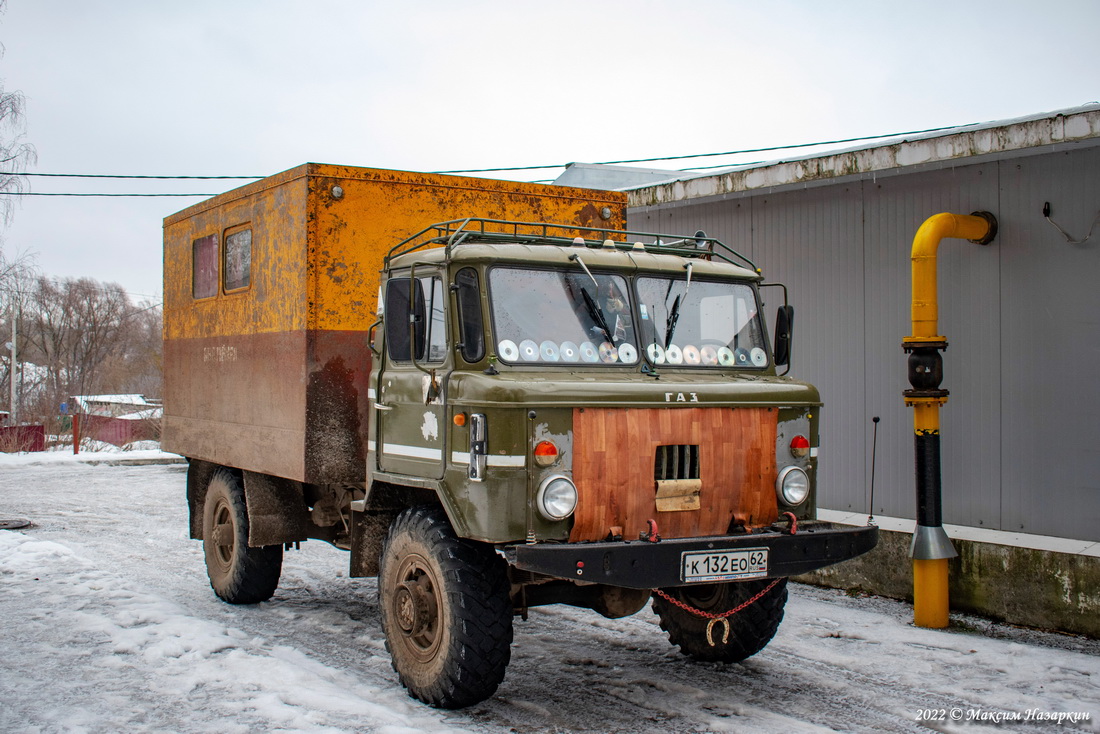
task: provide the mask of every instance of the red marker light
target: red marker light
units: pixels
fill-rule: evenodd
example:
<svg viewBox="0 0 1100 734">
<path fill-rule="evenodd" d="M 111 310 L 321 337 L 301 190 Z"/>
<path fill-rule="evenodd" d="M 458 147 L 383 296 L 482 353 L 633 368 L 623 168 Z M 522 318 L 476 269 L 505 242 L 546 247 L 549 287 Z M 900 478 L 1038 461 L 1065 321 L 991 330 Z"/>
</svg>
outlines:
<svg viewBox="0 0 1100 734">
<path fill-rule="evenodd" d="M 535 462 L 540 466 L 547 467 L 554 463 L 558 457 L 558 450 L 555 444 L 549 441 L 542 441 L 535 446 L 534 453 Z"/>
<path fill-rule="evenodd" d="M 796 435 L 792 440 L 790 446 L 790 453 L 796 458 L 804 458 L 809 454 L 810 448 L 810 444 L 807 438 L 801 435 Z"/>
</svg>

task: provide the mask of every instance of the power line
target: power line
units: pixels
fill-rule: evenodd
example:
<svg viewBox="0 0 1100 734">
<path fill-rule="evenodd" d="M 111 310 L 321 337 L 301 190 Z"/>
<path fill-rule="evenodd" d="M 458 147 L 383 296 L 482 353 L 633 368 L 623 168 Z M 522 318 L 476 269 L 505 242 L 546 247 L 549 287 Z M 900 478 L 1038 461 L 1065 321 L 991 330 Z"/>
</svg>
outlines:
<svg viewBox="0 0 1100 734">
<path fill-rule="evenodd" d="M 539 166 L 500 167 L 496 168 L 466 169 L 434 171 L 431 173 L 442 174 L 471 173 L 494 172 L 520 171 L 527 170 L 537 170 L 559 168 L 566 168 L 570 163 L 548 165 Z M 663 160 L 661 159 L 650 159 L 653 160 Z"/>
<path fill-rule="evenodd" d="M 680 160 L 692 158 L 709 157 L 775 151 L 856 142 L 902 136 L 935 132 L 951 129 L 956 129 L 961 126 L 946 126 L 921 130 L 832 140 L 813 143 L 786 145 L 746 149 L 716 153 L 711 153 L 691 155 L 669 156 L 660 158 L 634 159 L 602 162 L 598 165 L 609 165 L 670 160 Z"/>
<path fill-rule="evenodd" d="M 690 167 L 678 169 L 681 172 L 702 171 L 723 168 L 729 168 L 735 166 L 749 166 L 756 165 L 766 162 L 761 160 L 757 160 L 755 161 L 742 162 L 735 164 L 731 164 L 727 163 L 715 165 Z"/>
<path fill-rule="evenodd" d="M 196 180 L 250 179 L 262 179 L 266 176 L 230 176 L 226 175 L 214 176 L 172 175 L 136 175 L 114 174 L 79 174 L 57 173 L 24 172 L 20 173 L 11 173 L 11 175 L 45 177 L 84 178 L 125 179 Z"/>
<path fill-rule="evenodd" d="M 965 124 L 883 134 L 845 138 L 807 143 L 743 149 L 728 151 L 681 155 L 604 161 L 596 162 L 595 165 L 615 165 L 635 163 L 645 163 L 738 155 L 750 153 L 771 152 L 875 140 L 912 135 L 924 134 L 968 127 L 976 123 Z M 69 178 L 161 180 L 259 180 L 264 176 L 244 176 L 142 175 L 120 174 L 85 174 L 18 172 L 0 172 L 0 175 Z M 31 196 L 173 197 L 209 197 L 217 194 L 165 193 L 160 194 L 144 193 L 47 193 L 29 192 L 2 192 L 6 195 Z M 432 173 L 445 174 L 504 172 L 553 169 L 568 167 L 570 162 L 542 165 L 442 170 Z M 722 165 L 680 169 L 685 171 L 727 167 Z"/>
<path fill-rule="evenodd" d="M 632 163 L 655 162 L 696 158 L 713 157 L 804 148 L 864 141 L 943 131 L 968 126 L 948 126 L 877 135 L 856 137 L 808 143 L 745 149 L 721 152 L 608 161 L 598 162 L 594 165 L 614 165 Z M 553 165 L 452 170 L 434 172 L 442 174 L 495 172 L 544 169 L 565 167 L 570 164 L 555 164 Z M 704 170 L 700 169 L 686 169 L 687 170 Z"/>
<path fill-rule="evenodd" d="M 23 196 L 60 197 L 211 197 L 218 194 L 212 193 L 73 193 L 19 192 L 0 192 L 0 195 Z"/>
</svg>

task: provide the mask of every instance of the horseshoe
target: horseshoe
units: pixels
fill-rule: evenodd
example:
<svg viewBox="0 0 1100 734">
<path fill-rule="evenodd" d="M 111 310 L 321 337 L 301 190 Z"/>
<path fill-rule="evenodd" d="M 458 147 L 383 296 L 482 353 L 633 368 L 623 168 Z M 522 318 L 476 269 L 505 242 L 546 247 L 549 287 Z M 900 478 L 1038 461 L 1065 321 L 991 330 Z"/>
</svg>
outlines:
<svg viewBox="0 0 1100 734">
<path fill-rule="evenodd" d="M 727 645 L 730 629 L 728 619 L 724 617 L 710 619 L 706 629 L 706 635 L 708 643 L 711 647 L 717 646 L 712 635 L 714 626 L 720 621 L 723 625 L 723 630 L 721 642 Z"/>
</svg>

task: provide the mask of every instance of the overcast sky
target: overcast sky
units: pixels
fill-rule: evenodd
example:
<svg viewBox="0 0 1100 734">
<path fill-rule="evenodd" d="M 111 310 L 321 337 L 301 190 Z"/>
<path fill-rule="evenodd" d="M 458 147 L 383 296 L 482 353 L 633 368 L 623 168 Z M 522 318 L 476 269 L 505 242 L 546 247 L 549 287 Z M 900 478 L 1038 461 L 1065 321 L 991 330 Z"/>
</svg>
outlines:
<svg viewBox="0 0 1100 734">
<path fill-rule="evenodd" d="M 1100 99 L 1100 57 L 1095 48 L 1100 9 L 1098 0 L 901 2 L 558 0 L 376 2 L 372 0 L 103 0 L 10 0 L 0 20 L 0 81 L 27 96 L 26 138 L 39 152 L 35 172 L 166 175 L 268 175 L 308 161 L 425 171 L 647 158 L 811 142 L 998 120 L 1072 107 Z M 200 199 L 23 197 L 4 236 L 5 252 L 32 251 L 45 275 L 118 282 L 139 300 L 160 299 L 162 218 Z M 34 192 L 221 192 L 237 184 L 223 181 L 159 182 L 32 178 Z M 736 159 L 639 164 L 675 168 Z M 555 177 L 560 169 L 519 173 L 527 181 Z"/>
</svg>

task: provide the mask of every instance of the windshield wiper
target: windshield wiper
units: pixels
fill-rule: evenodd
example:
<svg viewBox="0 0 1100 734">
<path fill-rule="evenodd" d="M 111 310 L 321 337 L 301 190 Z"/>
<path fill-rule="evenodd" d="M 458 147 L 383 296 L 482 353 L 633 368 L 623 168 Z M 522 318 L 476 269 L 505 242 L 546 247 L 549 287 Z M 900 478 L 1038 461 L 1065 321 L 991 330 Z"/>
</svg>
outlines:
<svg viewBox="0 0 1100 734">
<path fill-rule="evenodd" d="M 598 327 L 603 331 L 606 336 L 608 341 L 614 345 L 615 341 L 612 333 L 606 322 L 602 312 L 586 289 L 582 287 L 581 290 L 583 300 L 591 317 Z M 599 283 L 595 278 L 587 266 L 578 254 L 572 254 L 569 259 L 579 263 L 596 287 L 598 294 L 599 288 Z"/>
<path fill-rule="evenodd" d="M 681 296 L 677 295 L 672 307 L 670 311 L 668 323 L 666 330 L 664 348 L 668 349 L 678 321 L 681 301 Z"/>
<path fill-rule="evenodd" d="M 665 336 L 665 350 L 669 347 L 678 321 L 681 302 L 681 295 L 678 295 L 676 298 L 670 311 L 668 323 Z M 684 301 L 690 288 L 692 272 L 692 263 L 688 262 L 685 266 L 687 270 L 687 274 L 685 292 L 682 294 Z"/>
<path fill-rule="evenodd" d="M 590 315 L 596 324 L 604 333 L 611 344 L 615 345 L 614 337 L 606 322 L 602 312 L 586 289 L 582 287 L 581 291 L 583 299 Z"/>
</svg>

